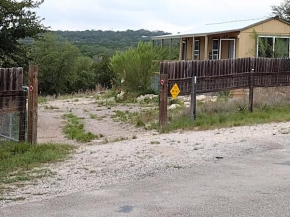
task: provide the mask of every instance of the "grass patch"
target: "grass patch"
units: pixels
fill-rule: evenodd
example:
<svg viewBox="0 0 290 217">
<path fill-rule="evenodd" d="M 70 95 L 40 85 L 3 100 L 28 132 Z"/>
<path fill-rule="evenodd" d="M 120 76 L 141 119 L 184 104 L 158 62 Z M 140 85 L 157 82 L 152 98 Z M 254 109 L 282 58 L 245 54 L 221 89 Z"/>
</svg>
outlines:
<svg viewBox="0 0 290 217">
<path fill-rule="evenodd" d="M 124 137 L 119 137 L 115 139 L 111 142 L 115 143 L 113 142 L 118 142 L 128 140 L 127 136 L 126 138 Z"/>
<path fill-rule="evenodd" d="M 79 142 L 86 143 L 99 138 L 98 135 L 96 135 L 90 132 L 85 132 L 84 125 L 81 121 L 82 120 L 78 117 L 70 113 L 63 116 L 67 121 L 67 123 L 64 128 L 63 131 L 68 139 L 75 140 Z"/>
<path fill-rule="evenodd" d="M 44 108 L 44 109 L 49 110 L 57 110 L 60 108 L 50 105 L 48 106 L 47 104 Z"/>
<path fill-rule="evenodd" d="M 93 119 L 97 119 L 99 117 L 97 115 L 91 114 L 90 113 L 90 118 Z"/>
<path fill-rule="evenodd" d="M 60 161 L 64 159 L 75 148 L 69 145 L 51 144 L 32 145 L 24 143 L 14 143 L 10 143 L 0 144 L 0 192 L 8 189 L 3 187 L 4 184 L 8 184 L 27 181 L 34 179 L 41 178 L 52 174 L 51 170 L 41 169 L 34 169 L 39 167 L 45 163 L 52 163 Z"/>
<path fill-rule="evenodd" d="M 75 102 L 77 102 L 80 100 L 74 98 L 87 98 L 94 93 L 89 94 L 81 93 L 79 94 L 70 94 L 60 95 L 55 99 L 58 100 L 62 100 L 75 99 Z"/>
<path fill-rule="evenodd" d="M 251 113 L 245 110 L 240 110 L 233 112 L 209 113 L 201 113 L 197 115 L 197 120 L 191 121 L 189 118 L 188 112 L 185 112 L 169 117 L 169 122 L 167 126 L 161 132 L 168 132 L 179 129 L 188 130 L 207 130 L 211 129 L 224 128 L 249 125 L 260 124 L 272 122 L 283 122 L 290 121 L 290 105 L 286 106 L 273 108 L 268 107 L 263 109 L 255 109 L 253 113 Z"/>
<path fill-rule="evenodd" d="M 45 97 L 39 96 L 38 98 L 38 102 L 39 104 L 43 104 L 47 103 L 47 99 Z"/>
<path fill-rule="evenodd" d="M 136 112 L 122 111 L 117 110 L 115 115 L 112 115 L 111 118 L 112 118 L 116 121 L 130 123 L 136 126 L 137 127 L 143 127 L 146 129 L 153 129 L 157 128 L 158 114 L 158 110 L 156 109 L 152 109 L 150 110 L 145 110 L 140 112 Z"/>
</svg>

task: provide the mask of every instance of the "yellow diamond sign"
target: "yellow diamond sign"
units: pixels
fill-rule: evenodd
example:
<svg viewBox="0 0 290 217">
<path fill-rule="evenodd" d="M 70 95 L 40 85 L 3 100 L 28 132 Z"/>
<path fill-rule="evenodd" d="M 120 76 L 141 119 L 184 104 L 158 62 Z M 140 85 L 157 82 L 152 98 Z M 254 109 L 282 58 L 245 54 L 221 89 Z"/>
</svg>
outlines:
<svg viewBox="0 0 290 217">
<path fill-rule="evenodd" d="M 175 84 L 171 90 L 170 92 L 174 100 L 175 99 L 176 99 L 179 94 L 180 94 L 180 90 L 177 84 Z"/>
</svg>

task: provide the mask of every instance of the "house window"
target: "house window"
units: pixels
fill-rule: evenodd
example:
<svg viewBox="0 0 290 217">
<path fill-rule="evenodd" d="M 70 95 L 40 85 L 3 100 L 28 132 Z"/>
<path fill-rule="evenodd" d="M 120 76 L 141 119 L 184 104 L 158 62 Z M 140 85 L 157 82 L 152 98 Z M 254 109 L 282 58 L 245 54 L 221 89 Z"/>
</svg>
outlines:
<svg viewBox="0 0 290 217">
<path fill-rule="evenodd" d="M 186 41 L 183 41 L 182 46 L 182 60 L 186 60 L 186 56 L 187 48 L 186 50 L 187 45 Z"/>
<path fill-rule="evenodd" d="M 212 44 L 212 59 L 219 59 L 219 39 L 213 39 Z"/>
<path fill-rule="evenodd" d="M 289 50 L 289 38 L 275 38 L 274 55 L 274 57 L 279 58 L 290 57 Z"/>
<path fill-rule="evenodd" d="M 199 60 L 200 58 L 200 41 L 199 40 L 195 40 L 194 56 L 194 60 Z"/>
<path fill-rule="evenodd" d="M 289 37 L 285 37 L 267 36 L 259 36 L 257 44 L 257 55 L 258 57 L 275 58 L 290 57 L 289 48 L 290 44 L 289 43 Z"/>
</svg>

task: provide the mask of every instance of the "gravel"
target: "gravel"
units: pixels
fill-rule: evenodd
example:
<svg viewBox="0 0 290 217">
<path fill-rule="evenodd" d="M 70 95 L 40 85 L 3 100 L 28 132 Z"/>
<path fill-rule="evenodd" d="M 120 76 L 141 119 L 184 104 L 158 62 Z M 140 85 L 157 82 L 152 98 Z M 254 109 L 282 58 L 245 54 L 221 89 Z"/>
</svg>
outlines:
<svg viewBox="0 0 290 217">
<path fill-rule="evenodd" d="M 163 134 L 157 134 L 151 131 L 147 132 L 141 130 L 137 132 L 137 139 L 134 139 L 103 145 L 97 143 L 88 145 L 81 145 L 73 155 L 64 162 L 46 166 L 46 168 L 54 172 L 55 175 L 37 180 L 37 181 L 25 182 L 23 186 L 16 188 L 12 191 L 2 196 L 2 198 L 25 198 L 25 201 L 18 201 L 4 200 L 0 201 L 0 207 L 9 206 L 30 201 L 38 201 L 72 193 L 96 190 L 108 185 L 123 182 L 130 180 L 136 180 L 166 172 L 173 173 L 178 170 L 197 166 L 209 161 L 219 161 L 228 158 L 236 158 L 243 156 L 275 149 L 279 149 L 289 145 L 290 122 L 286 123 L 276 123 L 261 125 L 240 127 L 207 131 L 197 131 Z M 127 129 L 116 123 L 114 124 L 123 129 L 122 133 L 128 131 L 126 135 L 130 134 L 134 129 Z"/>
</svg>

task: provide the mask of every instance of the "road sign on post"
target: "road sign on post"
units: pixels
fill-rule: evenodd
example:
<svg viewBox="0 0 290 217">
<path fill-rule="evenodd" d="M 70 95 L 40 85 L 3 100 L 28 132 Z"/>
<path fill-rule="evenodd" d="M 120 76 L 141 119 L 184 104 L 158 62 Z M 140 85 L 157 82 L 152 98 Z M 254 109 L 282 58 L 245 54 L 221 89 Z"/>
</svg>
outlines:
<svg viewBox="0 0 290 217">
<path fill-rule="evenodd" d="M 180 90 L 177 84 L 175 84 L 171 90 L 170 92 L 174 100 L 175 99 L 176 99 L 179 94 L 180 94 Z"/>
</svg>

